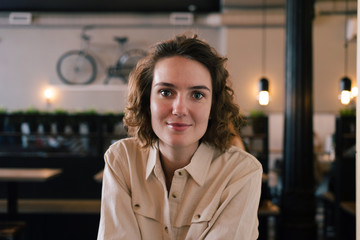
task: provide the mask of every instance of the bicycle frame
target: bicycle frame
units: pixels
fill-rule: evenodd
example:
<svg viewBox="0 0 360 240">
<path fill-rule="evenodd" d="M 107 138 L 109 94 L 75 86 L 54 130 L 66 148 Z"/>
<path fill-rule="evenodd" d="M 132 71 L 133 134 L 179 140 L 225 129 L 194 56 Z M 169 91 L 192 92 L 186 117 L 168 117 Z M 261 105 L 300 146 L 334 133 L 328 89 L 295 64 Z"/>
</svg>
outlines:
<svg viewBox="0 0 360 240">
<path fill-rule="evenodd" d="M 127 83 L 127 79 L 129 72 L 139 59 L 143 57 L 147 54 L 144 50 L 135 48 L 126 50 L 124 47 L 127 41 L 127 37 L 114 37 L 114 39 L 117 43 L 116 51 L 111 51 L 111 53 L 115 52 L 115 55 L 110 64 L 105 64 L 105 59 L 100 57 L 96 52 L 92 50 L 91 37 L 85 32 L 94 27 L 90 26 L 83 28 L 81 34 L 81 45 L 80 50 L 74 50 L 64 53 L 59 59 L 57 65 L 57 71 L 61 80 L 67 84 L 89 84 L 103 76 L 97 76 L 98 70 L 97 72 L 98 67 L 101 67 L 101 72 L 106 74 L 104 81 L 107 85 L 112 78 L 120 78 L 125 83 Z"/>
<path fill-rule="evenodd" d="M 107 76 L 106 69 L 117 64 L 117 62 L 120 58 L 124 52 L 124 46 L 122 46 L 126 43 L 120 44 L 122 43 L 117 42 L 117 44 L 115 52 L 115 56 L 110 60 L 110 64 L 106 64 L 105 61 L 96 51 L 92 50 L 91 37 L 92 36 L 87 35 L 83 29 L 83 31 L 81 35 L 82 42 L 81 40 L 81 51 L 82 51 L 86 54 L 91 55 L 95 59 L 97 64 L 101 69 L 103 71 L 97 71 L 102 73 L 101 75 L 96 77 L 96 79 L 100 79 L 98 78 L 104 79 L 104 75 Z"/>
</svg>

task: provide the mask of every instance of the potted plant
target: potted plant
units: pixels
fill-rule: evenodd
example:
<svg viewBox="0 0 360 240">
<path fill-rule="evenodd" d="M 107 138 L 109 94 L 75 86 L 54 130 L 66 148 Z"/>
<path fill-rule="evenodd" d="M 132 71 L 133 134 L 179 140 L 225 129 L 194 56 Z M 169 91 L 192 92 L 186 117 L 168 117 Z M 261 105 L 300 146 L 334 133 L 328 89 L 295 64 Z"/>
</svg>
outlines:
<svg viewBox="0 0 360 240">
<path fill-rule="evenodd" d="M 98 116 L 98 112 L 94 109 L 89 109 L 87 110 L 81 111 L 74 114 L 75 117 L 79 125 L 80 124 L 82 123 L 87 125 L 89 129 L 89 132 L 96 132 L 97 130 Z"/>
<path fill-rule="evenodd" d="M 46 133 L 50 133 L 51 131 L 51 125 L 54 121 L 54 118 L 52 113 L 47 111 L 40 111 L 38 119 L 39 124 L 41 124 L 43 126 L 45 134 Z"/>
<path fill-rule="evenodd" d="M 266 113 L 262 110 L 258 109 L 254 110 L 251 110 L 250 113 L 250 122 L 252 125 L 253 132 L 254 134 L 258 134 L 265 133 L 267 127 L 266 124 L 267 126 L 266 120 L 267 122 L 267 117 Z"/>
<path fill-rule="evenodd" d="M 356 115 L 356 109 L 354 108 L 348 107 L 339 110 L 339 113 L 341 120 L 344 124 L 342 124 L 344 128 L 343 131 L 343 132 L 348 133 L 354 133 L 356 128 L 356 123 L 355 119 Z"/>
<path fill-rule="evenodd" d="M 30 128 L 31 133 L 32 132 L 36 132 L 38 127 L 39 121 L 38 117 L 40 116 L 40 111 L 37 109 L 33 107 L 29 107 L 24 113 L 25 113 L 25 119 L 24 121 L 28 123 Z"/>
<path fill-rule="evenodd" d="M 0 132 L 2 132 L 4 127 L 6 117 L 7 113 L 7 111 L 4 107 L 0 107 Z"/>
<path fill-rule="evenodd" d="M 355 117 L 356 115 L 356 109 L 354 108 L 344 108 L 339 110 L 339 115 L 342 117 Z"/>
<path fill-rule="evenodd" d="M 56 128 L 58 133 L 64 133 L 66 123 L 68 119 L 68 115 L 69 115 L 68 111 L 64 109 L 58 108 L 59 109 L 55 109 L 54 114 L 54 120 L 56 124 Z"/>
<path fill-rule="evenodd" d="M 9 116 L 9 124 L 8 124 L 10 129 L 20 133 L 21 131 L 21 125 L 25 120 L 25 112 L 22 110 L 14 110 L 16 111 L 12 111 Z"/>
</svg>

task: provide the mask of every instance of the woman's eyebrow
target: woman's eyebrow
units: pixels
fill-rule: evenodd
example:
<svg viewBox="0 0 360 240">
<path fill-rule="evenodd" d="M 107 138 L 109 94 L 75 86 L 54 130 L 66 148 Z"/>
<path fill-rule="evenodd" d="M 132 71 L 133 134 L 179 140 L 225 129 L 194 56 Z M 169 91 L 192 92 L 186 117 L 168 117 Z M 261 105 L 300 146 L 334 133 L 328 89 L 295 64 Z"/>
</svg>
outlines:
<svg viewBox="0 0 360 240">
<path fill-rule="evenodd" d="M 211 92 L 210 88 L 206 87 L 208 86 L 202 85 L 198 85 L 200 86 L 193 86 L 188 89 L 197 90 L 206 90 L 210 92 Z"/>
<path fill-rule="evenodd" d="M 159 86 L 163 86 L 175 88 L 175 85 L 170 83 L 164 82 L 158 82 L 160 83 L 156 83 L 154 86 L 154 87 Z"/>
<path fill-rule="evenodd" d="M 188 89 L 195 90 L 206 90 L 210 92 L 211 92 L 210 88 L 204 85 L 198 85 L 196 86 L 192 86 Z M 177 88 L 176 87 L 174 84 L 165 82 L 159 82 L 154 85 L 154 87 L 160 86 L 164 86 L 173 88 Z"/>
</svg>

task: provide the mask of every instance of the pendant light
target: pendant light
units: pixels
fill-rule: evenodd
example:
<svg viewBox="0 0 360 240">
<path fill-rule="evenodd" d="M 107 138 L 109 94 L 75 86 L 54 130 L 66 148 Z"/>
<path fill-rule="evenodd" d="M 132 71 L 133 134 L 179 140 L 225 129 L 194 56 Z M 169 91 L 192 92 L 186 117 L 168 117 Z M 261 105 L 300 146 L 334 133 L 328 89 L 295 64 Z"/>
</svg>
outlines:
<svg viewBox="0 0 360 240">
<path fill-rule="evenodd" d="M 265 77 L 266 69 L 266 0 L 263 0 L 262 13 L 262 73 L 263 77 L 260 79 L 259 84 L 259 89 L 258 100 L 260 105 L 268 105 L 270 96 L 269 95 L 269 82 L 267 78 Z"/>
<path fill-rule="evenodd" d="M 346 0 L 345 3 L 345 17 L 344 36 L 344 76 L 340 81 L 340 92 L 341 90 L 340 99 L 342 104 L 346 105 L 350 103 L 351 99 L 351 80 L 348 76 L 347 78 L 348 62 L 348 43 L 346 34 L 347 32 L 348 11 L 348 0 Z"/>
</svg>

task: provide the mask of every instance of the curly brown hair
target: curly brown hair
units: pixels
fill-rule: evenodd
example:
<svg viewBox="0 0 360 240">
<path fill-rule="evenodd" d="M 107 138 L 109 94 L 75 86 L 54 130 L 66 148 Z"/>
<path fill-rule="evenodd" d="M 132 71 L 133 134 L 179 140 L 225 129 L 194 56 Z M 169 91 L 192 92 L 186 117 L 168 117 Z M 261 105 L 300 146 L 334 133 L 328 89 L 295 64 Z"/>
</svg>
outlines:
<svg viewBox="0 0 360 240">
<path fill-rule="evenodd" d="M 128 104 L 125 110 L 124 122 L 129 128 L 130 133 L 138 139 L 143 147 L 153 146 L 158 139 L 151 126 L 150 98 L 154 69 L 157 62 L 161 59 L 176 56 L 180 56 L 200 62 L 207 68 L 211 75 L 213 92 L 212 95 L 212 103 L 208 127 L 201 141 L 208 143 L 223 151 L 229 148 L 231 144 L 231 140 L 234 135 L 233 128 L 238 129 L 242 121 L 239 107 L 233 102 L 234 92 L 228 82 L 229 74 L 225 66 L 227 58 L 219 56 L 214 48 L 204 41 L 199 39 L 196 35 L 189 37 L 183 34 L 176 36 L 172 39 L 156 44 L 148 55 L 138 63 L 136 67 L 129 76 L 129 85 Z"/>
</svg>

